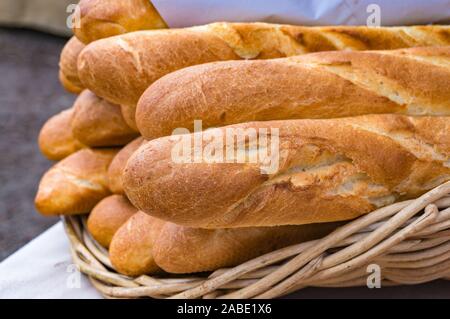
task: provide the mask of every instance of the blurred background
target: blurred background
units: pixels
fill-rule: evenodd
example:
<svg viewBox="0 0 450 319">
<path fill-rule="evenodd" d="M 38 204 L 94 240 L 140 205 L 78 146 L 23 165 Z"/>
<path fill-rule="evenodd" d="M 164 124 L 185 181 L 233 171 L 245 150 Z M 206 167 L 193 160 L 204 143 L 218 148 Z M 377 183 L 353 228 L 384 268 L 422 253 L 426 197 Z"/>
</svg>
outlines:
<svg viewBox="0 0 450 319">
<path fill-rule="evenodd" d="M 40 216 L 34 208 L 33 200 L 40 177 L 52 164 L 40 154 L 37 143 L 37 138 L 40 128 L 50 116 L 72 105 L 75 96 L 65 92 L 58 81 L 58 68 L 59 54 L 72 31 L 65 25 L 69 14 L 67 10 L 68 5 L 78 1 L 72 0 L 0 0 L 0 151 L 0 262 L 43 231 L 58 221 L 58 219 Z"/>
</svg>

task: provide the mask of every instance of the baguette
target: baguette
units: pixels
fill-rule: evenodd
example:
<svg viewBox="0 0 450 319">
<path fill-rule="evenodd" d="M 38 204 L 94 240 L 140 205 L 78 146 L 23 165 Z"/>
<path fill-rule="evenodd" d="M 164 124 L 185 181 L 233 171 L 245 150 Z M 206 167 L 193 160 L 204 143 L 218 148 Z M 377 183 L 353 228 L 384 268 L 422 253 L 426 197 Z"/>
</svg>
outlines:
<svg viewBox="0 0 450 319">
<path fill-rule="evenodd" d="M 89 215 L 87 222 L 87 228 L 94 239 L 101 245 L 106 248 L 108 248 L 114 235 L 121 226 L 133 215 L 138 211 L 129 201 L 125 196 L 119 195 L 111 195 L 101 200 L 93 209 Z"/>
<path fill-rule="evenodd" d="M 160 233 L 161 227 L 166 223 L 141 212 L 137 212 L 126 221 L 113 236 L 109 249 L 109 255 L 111 263 L 118 272 L 130 276 L 137 276 L 145 274 L 158 273 L 160 269 L 155 262 L 152 251 L 153 249 L 153 244 Z"/>
<path fill-rule="evenodd" d="M 135 117 L 136 107 L 137 106 L 133 106 L 121 105 L 121 109 L 122 115 L 125 121 L 129 127 L 137 132 L 138 132 L 138 130 Z"/>
<path fill-rule="evenodd" d="M 77 86 L 68 80 L 62 71 L 63 70 L 59 70 L 58 77 L 61 84 L 66 91 L 70 93 L 77 94 L 78 94 L 83 91 L 84 88 L 80 87 Z"/>
<path fill-rule="evenodd" d="M 331 118 L 378 113 L 401 113 L 411 115 L 450 115 L 450 46 L 402 49 L 390 51 L 344 51 L 322 52 L 287 58 L 268 60 L 218 62 L 190 67 L 170 74 L 158 80 L 145 91 L 138 104 L 136 115 L 138 129 L 145 138 L 151 139 L 172 134 L 172 130 L 181 127 L 192 130 L 194 121 L 201 118 L 203 128 L 253 121 L 310 118 Z"/>
<path fill-rule="evenodd" d="M 79 41 L 76 37 L 72 37 L 66 44 L 63 49 L 60 56 L 59 67 L 60 67 L 59 74 L 59 78 L 61 83 L 65 89 L 69 92 L 76 94 L 80 93 L 84 89 L 83 85 L 80 80 L 78 75 L 77 62 L 78 57 L 85 45 Z"/>
<path fill-rule="evenodd" d="M 98 97 L 88 90 L 84 90 L 78 97 L 74 104 L 74 113 L 72 123 L 72 131 L 74 136 L 84 144 L 93 147 L 118 146 L 126 144 L 138 136 L 137 132 L 133 130 L 126 124 L 119 106 L 110 103 Z"/>
<path fill-rule="evenodd" d="M 340 223 L 328 223 L 290 226 L 258 227 L 223 229 L 205 229 L 185 227 L 166 222 L 162 228 L 156 240 L 153 244 L 152 255 L 157 265 L 167 272 L 172 273 L 191 273 L 216 270 L 225 267 L 232 267 L 272 251 L 291 245 L 323 237 L 335 229 Z"/>
<path fill-rule="evenodd" d="M 124 189 L 131 202 L 139 209 L 155 217 L 185 226 L 205 228 L 225 228 L 317 223 L 351 219 L 399 200 L 416 197 L 450 179 L 450 117 L 411 117 L 389 114 L 322 120 L 293 120 L 246 123 L 207 131 L 208 135 L 200 133 L 189 135 L 168 136 L 150 141 L 139 148 L 128 160 L 123 177 Z M 226 163 L 200 158 L 199 162 L 180 160 L 173 156 L 178 153 L 181 142 L 188 147 L 186 154 L 192 154 L 192 140 L 202 147 L 203 154 L 228 154 L 225 144 L 233 142 L 229 148 L 235 155 L 238 147 L 234 140 L 223 140 L 228 134 L 227 130 L 234 134 L 240 130 L 248 135 L 243 137 L 250 144 L 250 130 L 268 134 L 269 164 L 263 157 L 252 163 L 246 159 L 258 153 L 246 146 L 245 161 L 238 161 L 234 156 L 227 156 Z M 258 152 L 266 146 L 261 144 Z"/>
<path fill-rule="evenodd" d="M 114 158 L 111 163 L 108 169 L 108 181 L 109 187 L 112 192 L 116 194 L 124 194 L 122 179 L 123 172 L 127 162 L 129 158 L 145 141 L 142 137 L 139 137 L 134 140 L 121 149 Z"/>
<path fill-rule="evenodd" d="M 450 26 L 385 27 L 377 28 L 348 26 L 326 27 L 306 27 L 257 23 L 214 23 L 204 26 L 181 29 L 139 31 L 96 41 L 88 45 L 81 53 L 78 60 L 78 71 L 82 83 L 98 95 L 116 104 L 135 105 L 142 94 L 148 86 L 161 77 L 176 70 L 190 66 L 215 61 L 245 59 L 261 59 L 278 58 L 311 52 L 335 50 L 368 50 L 393 49 L 420 46 L 450 45 Z"/>
<path fill-rule="evenodd" d="M 185 227 L 156 219 L 142 212 L 138 212 L 130 218 L 115 234 L 110 245 L 110 259 L 116 270 L 125 275 L 136 276 L 158 272 L 160 268 L 166 272 L 182 274 L 215 270 L 220 268 L 234 266 L 274 250 L 298 243 L 323 237 L 335 229 L 340 223 L 329 223 L 293 226 L 259 227 L 209 230 L 196 228 Z"/>
<path fill-rule="evenodd" d="M 40 150 L 48 159 L 57 161 L 62 159 L 79 150 L 85 146 L 73 136 L 71 128 L 71 123 L 73 115 L 73 109 L 67 109 L 51 117 L 44 125 L 39 133 L 38 142 Z"/>
<path fill-rule="evenodd" d="M 96 150 L 85 148 L 69 156 L 56 164 L 45 173 L 40 182 L 35 201 L 35 205 L 38 211 L 44 215 L 68 215 L 86 213 L 90 211 L 103 198 L 111 194 L 107 182 L 107 169 L 110 163 L 117 151 L 116 149 L 108 149 Z"/>
<path fill-rule="evenodd" d="M 78 25 L 74 24 L 73 32 L 79 40 L 87 44 L 93 41 L 103 38 L 138 30 L 166 28 L 166 24 L 149 0 L 81 0 L 78 5 L 79 6 L 80 18 Z"/>
</svg>

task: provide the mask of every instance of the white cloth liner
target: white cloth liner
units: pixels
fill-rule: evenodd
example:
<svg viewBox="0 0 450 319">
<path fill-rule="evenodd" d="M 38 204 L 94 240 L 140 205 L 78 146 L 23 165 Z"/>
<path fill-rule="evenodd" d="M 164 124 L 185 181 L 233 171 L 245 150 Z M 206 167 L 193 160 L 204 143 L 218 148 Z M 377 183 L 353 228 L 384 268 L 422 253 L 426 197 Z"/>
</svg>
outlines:
<svg viewBox="0 0 450 319">
<path fill-rule="evenodd" d="M 55 298 L 62 299 L 77 299 L 82 298 L 93 299 L 102 298 L 101 294 L 98 293 L 85 276 L 78 272 L 71 259 L 69 244 L 61 222 L 59 222 L 23 247 L 0 264 L 0 299 L 30 298 L 49 299 Z"/>
<path fill-rule="evenodd" d="M 252 22 L 256 21 L 278 23 L 306 25 L 367 25 L 367 19 L 374 11 L 367 12 L 368 5 L 377 4 L 380 9 L 380 21 L 382 26 L 440 23 L 450 23 L 450 0 L 274 0 L 270 1 L 264 0 L 151 0 L 155 7 L 170 27 L 174 28 L 205 24 L 218 21 L 239 22 Z"/>
</svg>

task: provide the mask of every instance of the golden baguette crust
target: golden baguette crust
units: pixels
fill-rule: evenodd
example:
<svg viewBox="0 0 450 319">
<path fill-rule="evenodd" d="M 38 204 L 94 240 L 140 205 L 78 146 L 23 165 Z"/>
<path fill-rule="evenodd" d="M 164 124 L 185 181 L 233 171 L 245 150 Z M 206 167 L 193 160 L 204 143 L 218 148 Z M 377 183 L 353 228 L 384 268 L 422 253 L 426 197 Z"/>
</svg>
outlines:
<svg viewBox="0 0 450 319">
<path fill-rule="evenodd" d="M 122 148 L 117 154 L 112 161 L 108 169 L 108 181 L 109 187 L 112 192 L 116 194 L 124 194 L 122 179 L 123 171 L 129 158 L 145 141 L 142 137 L 139 137 L 134 140 Z"/>
<path fill-rule="evenodd" d="M 87 227 L 90 233 L 97 242 L 104 247 L 109 247 L 113 236 L 122 225 L 133 215 L 138 211 L 129 201 L 125 196 L 119 195 L 111 195 L 101 200 L 93 209 L 89 215 L 87 222 Z"/>
<path fill-rule="evenodd" d="M 78 5 L 79 6 L 80 18 L 79 25 L 74 25 L 73 31 L 77 38 L 86 44 L 99 39 L 134 31 L 141 30 L 167 28 L 166 24 L 149 0 L 81 0 Z"/>
<path fill-rule="evenodd" d="M 37 210 L 44 215 L 66 215 L 86 213 L 90 211 L 99 201 L 110 194 L 107 182 L 107 169 L 111 161 L 117 152 L 117 149 L 99 149 L 95 150 L 86 148 L 78 151 L 59 162 L 47 171 L 41 179 L 35 199 L 35 205 Z"/>
<path fill-rule="evenodd" d="M 136 117 L 139 130 L 145 138 L 150 139 L 168 135 L 176 128 L 183 127 L 192 131 L 194 120 L 202 119 L 203 129 L 245 122 L 303 118 L 331 118 L 378 113 L 400 113 L 412 115 L 450 115 L 450 46 L 414 48 L 388 51 L 342 51 L 322 52 L 287 58 L 268 60 L 218 62 L 195 66 L 183 69 L 165 76 L 157 81 L 148 88 L 139 100 Z"/>
<path fill-rule="evenodd" d="M 72 93 L 78 94 L 82 91 L 84 87 L 80 80 L 78 75 L 77 62 L 78 57 L 85 45 L 79 41 L 76 37 L 72 37 L 66 44 L 63 49 L 60 56 L 59 67 L 59 78 L 61 83 L 66 90 Z"/>
<path fill-rule="evenodd" d="M 322 120 L 294 120 L 244 123 L 228 127 L 209 130 L 211 134 L 219 132 L 225 135 L 226 128 L 257 129 L 279 129 L 279 163 L 277 171 L 268 175 L 261 170 L 261 163 L 205 163 L 177 163 L 172 160 L 172 152 L 182 136 L 172 136 L 155 139 L 143 145 L 129 158 L 123 177 L 124 188 L 129 199 L 136 207 L 153 216 L 185 226 L 207 228 L 224 228 L 316 223 L 351 219 L 398 200 L 415 197 L 450 179 L 450 117 L 411 117 L 390 114 L 386 115 L 371 115 L 347 118 Z M 203 140 L 203 146 L 209 145 L 209 149 L 224 149 L 223 139 Z M 191 139 L 196 136 L 186 135 Z"/>
<path fill-rule="evenodd" d="M 66 91 L 70 92 L 68 93 L 78 94 L 83 91 L 84 88 L 76 86 L 76 85 L 69 81 L 63 73 L 62 70 L 59 70 L 58 76 L 60 82 Z"/>
<path fill-rule="evenodd" d="M 84 49 L 78 58 L 78 69 L 82 83 L 98 95 L 116 104 L 135 105 L 140 96 L 149 85 L 166 74 L 191 65 L 221 60 L 237 59 L 239 57 L 225 43 L 215 36 L 208 33 L 204 34 L 192 31 L 177 30 L 181 32 L 169 32 L 165 30 L 146 31 L 134 32 L 93 42 Z"/>
<path fill-rule="evenodd" d="M 72 123 L 72 131 L 74 136 L 79 140 L 86 145 L 93 147 L 118 146 L 126 144 L 138 136 L 138 133 L 130 128 L 126 123 L 122 115 L 121 109 L 118 105 L 112 104 L 98 97 L 88 90 L 84 90 L 78 97 L 73 105 L 74 111 Z"/>
<path fill-rule="evenodd" d="M 136 276 L 158 272 L 161 270 L 155 262 L 153 256 L 153 246 L 156 239 L 159 235 L 161 229 L 165 222 L 159 220 L 141 212 L 137 212 L 126 221 L 114 235 L 109 248 L 109 256 L 112 264 L 117 271 L 128 276 Z"/>
<path fill-rule="evenodd" d="M 77 151 L 85 146 L 72 135 L 71 125 L 73 114 L 73 109 L 71 108 L 63 111 L 49 118 L 40 131 L 38 139 L 39 148 L 43 155 L 49 159 L 57 161 L 62 159 Z"/>
<path fill-rule="evenodd" d="M 135 105 L 141 95 L 148 86 L 164 75 L 188 66 L 217 61 L 243 59 L 259 59 L 278 58 L 325 50 L 365 50 L 394 49 L 406 47 L 441 45 L 450 45 L 450 26 L 385 27 L 379 28 L 357 27 L 306 27 L 260 23 L 215 23 L 210 25 L 181 29 L 139 31 L 96 41 L 88 45 L 79 56 L 78 67 L 80 78 L 84 85 L 100 96 L 117 104 Z"/>
<path fill-rule="evenodd" d="M 130 128 L 137 132 L 138 132 L 138 130 L 135 117 L 136 107 L 137 106 L 132 106 L 122 105 L 120 106 L 122 115 L 125 121 Z"/>
<path fill-rule="evenodd" d="M 323 237 L 335 229 L 340 223 L 327 223 L 291 226 L 255 227 L 224 229 L 207 229 L 184 227 L 166 221 L 153 245 L 152 254 L 156 264 L 168 273 L 191 273 L 216 270 L 225 267 L 235 266 L 269 252 L 291 245 Z"/>
</svg>

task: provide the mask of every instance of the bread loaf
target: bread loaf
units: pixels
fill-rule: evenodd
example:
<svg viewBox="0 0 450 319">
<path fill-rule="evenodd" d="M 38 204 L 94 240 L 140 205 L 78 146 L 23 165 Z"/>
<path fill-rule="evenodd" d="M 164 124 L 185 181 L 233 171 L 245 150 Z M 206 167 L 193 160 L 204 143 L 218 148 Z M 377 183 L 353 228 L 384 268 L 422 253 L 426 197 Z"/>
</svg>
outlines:
<svg viewBox="0 0 450 319">
<path fill-rule="evenodd" d="M 74 24 L 73 32 L 81 42 L 88 43 L 103 38 L 138 30 L 166 28 L 166 24 L 161 17 L 152 4 L 150 0 L 81 0 L 79 3 L 80 20 L 78 25 Z"/>
<path fill-rule="evenodd" d="M 98 95 L 116 104 L 135 105 L 143 92 L 153 82 L 168 73 L 193 65 L 222 60 L 279 58 L 311 52 L 335 50 L 374 50 L 450 44 L 450 26 L 388 27 L 373 28 L 367 27 L 306 27 L 257 23 L 215 23 L 204 26 L 180 29 L 139 31 L 96 41 L 88 45 L 81 53 L 78 60 L 78 71 L 82 83 Z"/>
<path fill-rule="evenodd" d="M 138 136 L 137 132 L 133 130 L 126 124 L 119 106 L 110 103 L 98 97 L 88 90 L 84 90 L 78 97 L 74 104 L 74 113 L 72 123 L 72 131 L 74 136 L 84 144 L 93 147 L 116 146 L 124 145 Z"/>
<path fill-rule="evenodd" d="M 68 80 L 62 71 L 63 70 L 59 70 L 58 76 L 61 84 L 64 88 L 64 89 L 70 93 L 77 94 L 78 94 L 84 89 L 81 87 L 79 87 L 74 84 Z"/>
<path fill-rule="evenodd" d="M 269 252 L 291 245 L 323 237 L 336 228 L 339 223 L 328 223 L 292 226 L 258 227 L 223 229 L 205 229 L 184 227 L 166 221 L 153 245 L 152 254 L 157 265 L 167 272 L 174 273 L 188 273 L 210 271 L 225 267 L 235 266 Z"/>
<path fill-rule="evenodd" d="M 205 228 L 223 228 L 301 224 L 347 220 L 402 199 L 415 197 L 450 179 L 450 117 L 412 117 L 388 114 L 321 120 L 293 120 L 245 123 L 189 135 L 168 136 L 150 141 L 139 148 L 128 160 L 123 179 L 126 194 L 134 206 L 155 217 L 185 226 Z M 246 142 L 242 147 L 236 144 L 236 135 Z M 199 156 L 189 158 L 195 145 Z M 262 141 L 257 149 L 255 141 L 259 134 Z M 179 155 L 183 145 L 187 148 L 185 155 Z M 245 156 L 239 161 L 238 151 Z"/>
<path fill-rule="evenodd" d="M 123 172 L 129 157 L 146 141 L 141 137 L 134 140 L 121 149 L 114 158 L 111 163 L 108 169 L 108 179 L 109 187 L 112 192 L 116 194 L 124 194 L 122 179 Z"/>
<path fill-rule="evenodd" d="M 113 236 L 122 225 L 133 215 L 137 212 L 136 208 L 130 204 L 129 200 L 125 196 L 119 195 L 111 195 L 101 200 L 93 209 L 89 215 L 87 222 L 87 227 L 90 233 L 97 242 L 104 247 L 109 247 Z"/>
<path fill-rule="evenodd" d="M 124 119 L 128 126 L 137 132 L 138 132 L 138 130 L 135 117 L 136 107 L 137 106 L 133 106 L 121 105 L 121 109 L 122 115 Z"/>
<path fill-rule="evenodd" d="M 400 113 L 412 115 L 450 115 L 450 46 L 405 49 L 388 51 L 343 51 L 321 52 L 280 59 L 247 61 L 231 61 L 206 64 L 183 69 L 165 76 L 154 83 L 145 91 L 138 104 L 136 115 L 139 131 L 147 139 L 170 135 L 174 129 L 181 127 L 193 130 L 194 120 L 201 119 L 203 128 L 253 121 L 306 118 L 330 118 L 378 113 Z"/>
<path fill-rule="evenodd" d="M 35 201 L 35 205 L 38 211 L 44 215 L 65 215 L 85 213 L 89 212 L 99 201 L 110 194 L 107 183 L 107 170 L 110 163 L 117 151 L 116 149 L 106 149 L 96 150 L 85 148 L 69 156 L 56 164 L 45 173 L 40 182 Z"/>
<path fill-rule="evenodd" d="M 164 222 L 138 211 L 126 221 L 114 235 L 109 248 L 109 256 L 112 264 L 119 273 L 131 276 L 154 273 L 161 270 L 156 264 L 153 257 L 153 244 L 159 235 L 161 227 L 164 225 Z"/>
<path fill-rule="evenodd" d="M 51 117 L 44 125 L 39 133 L 38 142 L 40 150 L 44 156 L 51 160 L 60 160 L 66 157 L 80 149 L 86 146 L 73 137 L 71 128 L 71 124 L 73 113 L 73 109 L 67 109 Z"/>
<path fill-rule="evenodd" d="M 258 227 L 211 230 L 185 227 L 159 220 L 139 211 L 130 218 L 117 232 L 114 236 L 110 246 L 110 258 L 116 270 L 125 275 L 136 276 L 158 272 L 158 266 L 168 273 L 190 273 L 215 270 L 224 267 L 234 266 L 271 251 L 291 245 L 325 236 L 337 227 L 340 223 L 329 223 L 293 226 Z"/>
<path fill-rule="evenodd" d="M 76 37 L 72 37 L 67 43 L 64 47 L 61 53 L 60 57 L 59 68 L 60 66 L 59 74 L 59 78 L 61 83 L 66 90 L 72 93 L 78 94 L 83 90 L 83 86 L 78 76 L 77 63 L 78 56 L 85 45 L 79 41 Z"/>
</svg>

